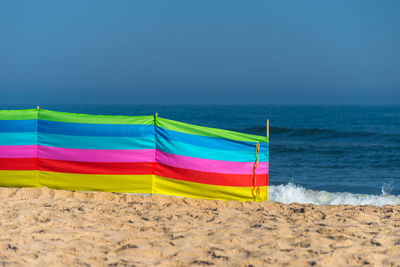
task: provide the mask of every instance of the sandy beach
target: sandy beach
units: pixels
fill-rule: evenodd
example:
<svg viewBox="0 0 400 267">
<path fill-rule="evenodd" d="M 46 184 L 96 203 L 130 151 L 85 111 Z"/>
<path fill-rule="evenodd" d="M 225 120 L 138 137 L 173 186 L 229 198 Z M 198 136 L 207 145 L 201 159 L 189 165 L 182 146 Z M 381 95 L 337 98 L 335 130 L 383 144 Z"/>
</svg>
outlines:
<svg viewBox="0 0 400 267">
<path fill-rule="evenodd" d="M 400 266 L 400 206 L 375 207 L 371 206 L 323 206 L 294 204 L 288 205 L 273 202 L 255 203 L 227 202 L 160 196 L 147 196 L 107 193 L 89 193 L 46 189 L 24 189 L 0 188 L 0 266 L 7 266 L 150 266 L 154 265 L 167 266 L 356 266 L 364 265 L 381 266 Z"/>
</svg>

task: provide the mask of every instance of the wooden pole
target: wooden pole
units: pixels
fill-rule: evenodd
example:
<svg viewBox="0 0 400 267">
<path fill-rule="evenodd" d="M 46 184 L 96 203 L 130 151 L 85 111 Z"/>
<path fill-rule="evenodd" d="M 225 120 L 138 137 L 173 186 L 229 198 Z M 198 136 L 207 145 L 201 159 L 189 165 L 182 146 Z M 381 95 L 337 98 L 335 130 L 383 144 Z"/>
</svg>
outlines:
<svg viewBox="0 0 400 267">
<path fill-rule="evenodd" d="M 266 122 L 266 135 L 268 139 L 269 137 L 269 119 L 267 119 Z"/>
</svg>

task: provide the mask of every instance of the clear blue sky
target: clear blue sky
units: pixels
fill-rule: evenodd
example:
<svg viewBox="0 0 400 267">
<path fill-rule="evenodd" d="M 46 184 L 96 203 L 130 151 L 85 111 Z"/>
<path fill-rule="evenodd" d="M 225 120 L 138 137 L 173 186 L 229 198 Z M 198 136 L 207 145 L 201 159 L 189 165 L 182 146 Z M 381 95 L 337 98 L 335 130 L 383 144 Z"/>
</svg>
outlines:
<svg viewBox="0 0 400 267">
<path fill-rule="evenodd" d="M 298 1 L 198 0 L 166 1 L 136 0 L 100 1 L 79 0 L 57 1 L 24 1 L 6 0 L 0 2 L 0 103 L 64 103 L 193 104 L 400 104 L 400 0 L 372 1 L 366 0 Z"/>
</svg>

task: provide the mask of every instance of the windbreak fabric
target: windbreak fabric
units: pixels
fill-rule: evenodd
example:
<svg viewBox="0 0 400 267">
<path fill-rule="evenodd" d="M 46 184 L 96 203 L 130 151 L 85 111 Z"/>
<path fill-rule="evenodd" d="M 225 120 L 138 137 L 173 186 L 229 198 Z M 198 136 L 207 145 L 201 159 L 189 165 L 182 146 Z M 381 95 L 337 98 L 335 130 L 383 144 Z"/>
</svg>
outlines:
<svg viewBox="0 0 400 267">
<path fill-rule="evenodd" d="M 224 130 L 192 125 L 153 116 L 113 116 L 77 114 L 33 109 L 28 110 L 0 111 L 0 186 L 11 187 L 40 187 L 45 186 L 50 188 L 83 191 L 100 191 L 130 193 L 146 193 L 210 199 L 251 201 L 262 201 L 268 199 L 269 147 L 268 139 L 264 137 Z"/>
</svg>

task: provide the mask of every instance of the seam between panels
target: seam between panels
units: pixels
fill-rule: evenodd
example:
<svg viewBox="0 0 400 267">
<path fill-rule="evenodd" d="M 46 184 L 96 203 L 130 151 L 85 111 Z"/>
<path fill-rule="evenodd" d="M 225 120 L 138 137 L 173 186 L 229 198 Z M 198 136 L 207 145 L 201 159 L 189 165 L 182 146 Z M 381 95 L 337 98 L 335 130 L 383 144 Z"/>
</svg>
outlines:
<svg viewBox="0 0 400 267">
<path fill-rule="evenodd" d="M 36 181 L 37 187 L 41 187 L 40 181 L 39 156 L 40 156 L 39 151 L 39 115 L 40 109 L 37 109 L 37 116 L 36 121 L 37 119 L 36 139 Z"/>
<path fill-rule="evenodd" d="M 157 112 L 154 116 L 153 122 L 154 132 L 154 152 L 152 173 L 152 179 L 151 194 L 154 194 L 155 190 L 155 181 L 156 169 L 157 165 L 156 163 L 157 145 L 157 125 L 156 127 L 157 119 Z"/>
</svg>

